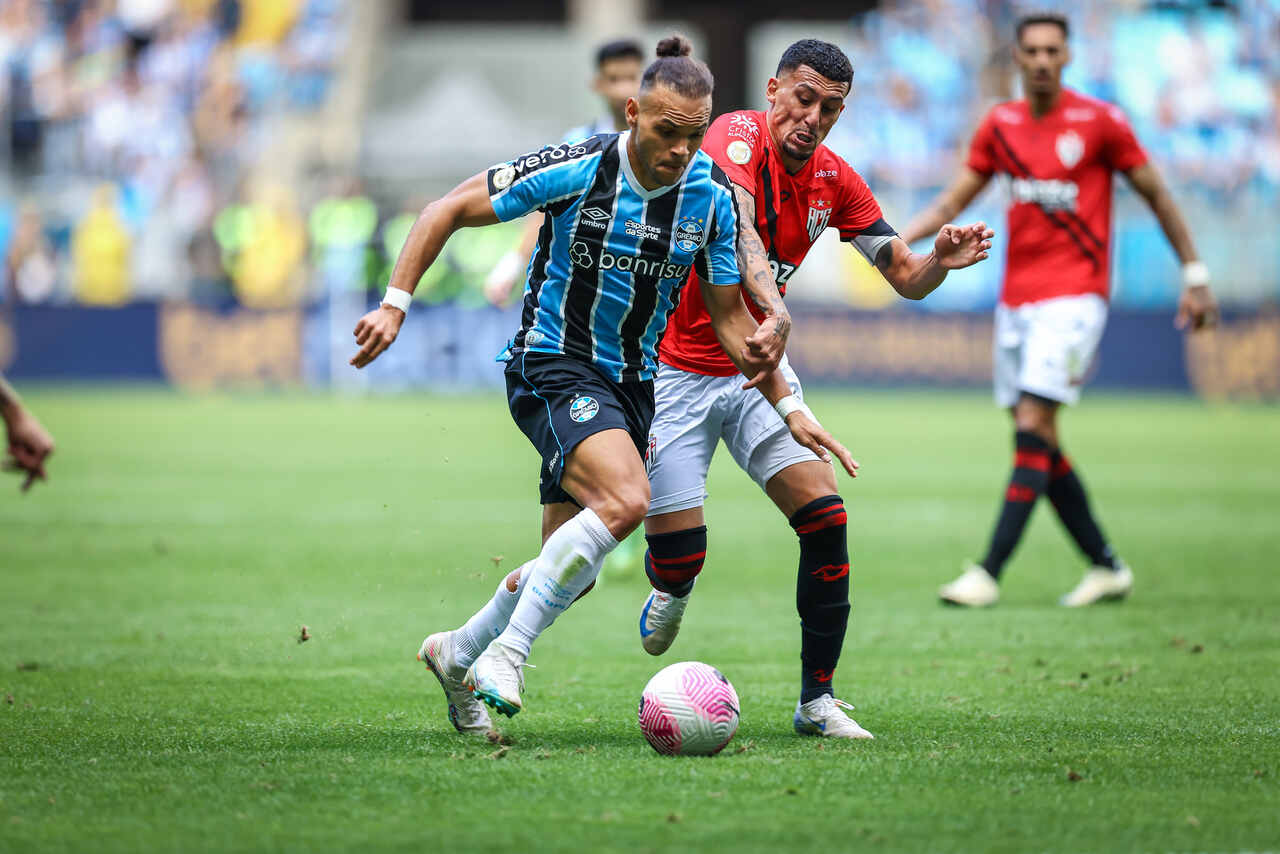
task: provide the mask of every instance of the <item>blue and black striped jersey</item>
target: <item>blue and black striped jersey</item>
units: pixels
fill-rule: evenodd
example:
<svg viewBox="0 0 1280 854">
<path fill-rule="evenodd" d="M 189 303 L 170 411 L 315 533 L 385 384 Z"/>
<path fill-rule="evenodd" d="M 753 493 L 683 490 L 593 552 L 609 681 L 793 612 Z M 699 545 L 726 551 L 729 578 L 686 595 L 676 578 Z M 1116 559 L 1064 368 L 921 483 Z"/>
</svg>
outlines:
<svg viewBox="0 0 1280 854">
<path fill-rule="evenodd" d="M 628 133 L 598 135 L 577 142 L 553 145 L 488 170 L 488 191 L 496 215 L 505 222 L 539 209 L 546 214 L 527 273 L 521 327 L 506 352 L 559 353 L 591 364 L 617 382 L 653 379 L 657 345 L 692 269 L 708 284 L 726 286 L 740 283 L 736 257 L 737 216 L 729 181 L 706 153 L 697 152 L 677 184 L 650 191 L 643 188 L 632 171 L 626 151 Z"/>
</svg>

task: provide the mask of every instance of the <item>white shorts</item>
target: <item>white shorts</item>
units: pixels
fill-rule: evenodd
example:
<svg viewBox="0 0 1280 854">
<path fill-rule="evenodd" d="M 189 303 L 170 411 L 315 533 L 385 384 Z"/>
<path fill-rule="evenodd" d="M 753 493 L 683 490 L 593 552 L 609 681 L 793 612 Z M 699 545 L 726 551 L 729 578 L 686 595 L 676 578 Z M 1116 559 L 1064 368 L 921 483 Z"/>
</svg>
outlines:
<svg viewBox="0 0 1280 854">
<path fill-rule="evenodd" d="M 794 440 L 787 426 L 757 388 L 743 390 L 744 376 L 715 377 L 685 371 L 660 363 L 655 385 L 656 412 L 652 424 L 646 461 L 651 487 L 650 516 L 703 506 L 707 495 L 705 487 L 708 470 L 718 442 L 722 439 L 739 466 L 763 489 L 770 478 L 791 464 L 819 460 L 815 454 Z M 793 393 L 802 396 L 799 380 L 784 356 L 780 367 Z"/>
<path fill-rule="evenodd" d="M 1095 293 L 1027 303 L 1013 308 L 1001 304 L 996 307 L 994 330 L 994 392 L 997 405 L 1003 408 L 1014 406 L 1023 391 L 1066 404 L 1078 403 L 1082 385 L 1092 363 L 1106 323 L 1108 307 L 1106 301 Z"/>
</svg>

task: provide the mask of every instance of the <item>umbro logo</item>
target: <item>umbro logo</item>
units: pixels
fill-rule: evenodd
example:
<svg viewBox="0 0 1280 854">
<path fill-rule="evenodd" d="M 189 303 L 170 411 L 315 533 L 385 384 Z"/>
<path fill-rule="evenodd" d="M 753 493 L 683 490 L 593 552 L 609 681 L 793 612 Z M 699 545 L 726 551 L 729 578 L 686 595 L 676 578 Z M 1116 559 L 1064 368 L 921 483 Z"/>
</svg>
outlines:
<svg viewBox="0 0 1280 854">
<path fill-rule="evenodd" d="M 600 221 L 610 218 L 610 213 L 602 209 L 603 208 L 593 206 L 588 208 L 583 209 L 581 213 L 593 220 Z"/>
</svg>

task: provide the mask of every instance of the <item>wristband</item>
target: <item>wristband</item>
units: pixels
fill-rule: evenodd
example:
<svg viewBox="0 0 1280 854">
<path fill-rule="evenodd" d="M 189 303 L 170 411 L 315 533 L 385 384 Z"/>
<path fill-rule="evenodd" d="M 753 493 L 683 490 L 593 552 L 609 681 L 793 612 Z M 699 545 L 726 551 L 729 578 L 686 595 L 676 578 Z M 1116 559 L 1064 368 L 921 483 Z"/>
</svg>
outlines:
<svg viewBox="0 0 1280 854">
<path fill-rule="evenodd" d="M 1203 262 L 1198 260 L 1183 264 L 1182 271 L 1183 284 L 1187 287 L 1208 286 L 1210 282 L 1210 277 L 1207 265 Z"/>
<path fill-rule="evenodd" d="M 796 411 L 803 410 L 812 417 L 807 407 L 798 396 L 793 393 L 781 398 L 774 406 L 775 410 L 785 423 L 788 415 Z"/>
<path fill-rule="evenodd" d="M 400 310 L 406 314 L 412 300 L 412 295 L 407 291 L 389 286 L 381 302 L 382 305 L 389 305 Z"/>
</svg>

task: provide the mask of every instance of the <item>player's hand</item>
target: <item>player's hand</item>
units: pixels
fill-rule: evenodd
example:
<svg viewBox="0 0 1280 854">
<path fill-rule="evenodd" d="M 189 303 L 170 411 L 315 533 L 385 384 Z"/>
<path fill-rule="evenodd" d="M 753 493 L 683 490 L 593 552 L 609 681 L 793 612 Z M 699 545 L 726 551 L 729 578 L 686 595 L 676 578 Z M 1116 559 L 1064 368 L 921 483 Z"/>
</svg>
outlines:
<svg viewBox="0 0 1280 854">
<path fill-rule="evenodd" d="M 744 341 L 745 347 L 740 350 L 740 356 L 749 368 L 753 368 L 755 372 L 753 376 L 743 387 L 747 389 L 756 387 L 773 371 L 777 368 L 785 352 L 786 337 L 778 332 L 775 317 L 769 317 L 759 326 L 755 332 Z"/>
<path fill-rule="evenodd" d="M 947 224 L 940 229 L 934 243 L 935 256 L 943 268 L 950 269 L 960 269 L 970 266 L 988 258 L 994 232 L 982 221 L 965 226 Z"/>
<path fill-rule="evenodd" d="M 2 463 L 5 471 L 25 473 L 25 478 L 21 488 L 25 493 L 36 480 L 48 480 L 44 466 L 47 459 L 54 451 L 54 440 L 36 418 L 24 409 L 20 408 L 6 422 L 8 438 L 8 455 Z"/>
<path fill-rule="evenodd" d="M 349 363 L 359 369 L 364 367 L 373 361 L 394 342 L 405 318 L 405 313 L 399 309 L 388 305 L 382 305 L 363 316 L 357 323 L 353 334 L 360 349 L 351 359 Z"/>
<path fill-rule="evenodd" d="M 1208 285 L 1195 285 L 1183 288 L 1179 298 L 1175 323 L 1175 327 L 1181 331 L 1190 328 L 1191 332 L 1211 328 L 1216 325 L 1219 313 L 1216 298 Z"/>
<path fill-rule="evenodd" d="M 793 437 L 797 442 L 810 450 L 822 460 L 830 464 L 832 453 L 836 456 L 850 477 L 857 477 L 859 463 L 853 459 L 849 451 L 803 409 L 787 414 L 786 423 Z"/>
</svg>

